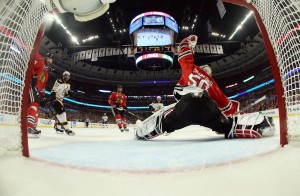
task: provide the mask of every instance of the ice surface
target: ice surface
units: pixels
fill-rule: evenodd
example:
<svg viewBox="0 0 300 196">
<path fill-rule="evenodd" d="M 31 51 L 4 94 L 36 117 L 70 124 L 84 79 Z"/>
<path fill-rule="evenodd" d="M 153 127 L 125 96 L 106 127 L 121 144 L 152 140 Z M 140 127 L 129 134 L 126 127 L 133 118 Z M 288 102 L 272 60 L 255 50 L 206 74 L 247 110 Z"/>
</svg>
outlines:
<svg viewBox="0 0 300 196">
<path fill-rule="evenodd" d="M 55 133 L 53 129 L 42 129 L 43 133 L 39 139 L 33 139 L 29 140 L 31 156 L 29 159 L 18 156 L 13 151 L 0 157 L 0 196 L 28 196 L 40 195 L 47 196 L 69 195 L 73 196 L 82 195 L 197 195 L 292 195 L 300 195 L 300 189 L 298 185 L 300 174 L 300 145 L 296 143 L 280 149 L 278 135 L 273 137 L 260 139 L 244 139 L 224 140 L 222 136 L 195 126 L 192 126 L 183 130 L 176 131 L 168 136 L 162 136 L 152 141 L 140 141 L 134 140 L 133 132 L 121 133 L 116 129 L 75 129 L 76 136 L 59 135 Z"/>
</svg>

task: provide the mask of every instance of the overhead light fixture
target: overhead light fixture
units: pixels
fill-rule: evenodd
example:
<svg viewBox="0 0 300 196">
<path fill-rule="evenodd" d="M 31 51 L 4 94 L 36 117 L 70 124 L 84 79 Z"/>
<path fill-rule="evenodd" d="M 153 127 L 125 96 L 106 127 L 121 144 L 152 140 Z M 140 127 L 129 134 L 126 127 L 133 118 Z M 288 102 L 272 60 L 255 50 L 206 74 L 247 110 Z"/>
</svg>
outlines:
<svg viewBox="0 0 300 196">
<path fill-rule="evenodd" d="M 75 43 L 79 45 L 79 43 L 76 37 L 72 35 L 72 34 L 62 22 L 57 15 L 53 14 L 53 17 L 58 24 L 62 27 L 71 38 L 71 40 Z"/>
<path fill-rule="evenodd" d="M 239 85 L 237 83 L 233 84 L 232 84 L 225 87 L 225 88 L 229 88 Z"/>
<path fill-rule="evenodd" d="M 99 36 L 97 35 L 93 36 L 91 36 L 87 38 L 82 40 L 83 43 L 94 40 L 99 38 Z"/>
<path fill-rule="evenodd" d="M 227 37 L 223 34 L 220 34 L 216 32 L 212 32 L 211 35 L 211 36 L 224 38 Z"/>
<path fill-rule="evenodd" d="M 243 28 L 243 24 L 248 20 L 253 13 L 253 11 L 250 11 L 246 16 L 242 22 L 237 26 L 234 32 L 233 34 L 232 32 L 232 34 L 229 38 L 228 40 L 231 40 L 238 31 Z"/>
<path fill-rule="evenodd" d="M 111 93 L 113 91 L 107 90 L 99 90 L 99 92 L 106 93 Z"/>
<path fill-rule="evenodd" d="M 251 80 L 255 77 L 253 76 L 250 77 L 242 81 L 244 82 L 244 83 L 249 81 L 250 80 Z"/>
</svg>

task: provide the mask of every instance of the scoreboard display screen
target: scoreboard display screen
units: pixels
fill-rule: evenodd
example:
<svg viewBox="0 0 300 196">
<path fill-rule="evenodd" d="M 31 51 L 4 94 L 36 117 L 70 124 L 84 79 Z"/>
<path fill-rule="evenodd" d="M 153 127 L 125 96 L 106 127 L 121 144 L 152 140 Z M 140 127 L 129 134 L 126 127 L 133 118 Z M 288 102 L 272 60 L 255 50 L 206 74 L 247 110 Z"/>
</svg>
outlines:
<svg viewBox="0 0 300 196">
<path fill-rule="evenodd" d="M 151 16 L 144 16 L 143 19 L 143 25 L 164 25 L 164 17 L 162 16 L 155 16 L 151 15 L 153 16 L 149 15 Z"/>
<path fill-rule="evenodd" d="M 172 45 L 173 43 L 173 34 L 170 29 L 154 28 L 145 28 L 137 31 L 135 35 L 135 44 L 137 47 L 142 46 L 161 46 Z"/>
</svg>

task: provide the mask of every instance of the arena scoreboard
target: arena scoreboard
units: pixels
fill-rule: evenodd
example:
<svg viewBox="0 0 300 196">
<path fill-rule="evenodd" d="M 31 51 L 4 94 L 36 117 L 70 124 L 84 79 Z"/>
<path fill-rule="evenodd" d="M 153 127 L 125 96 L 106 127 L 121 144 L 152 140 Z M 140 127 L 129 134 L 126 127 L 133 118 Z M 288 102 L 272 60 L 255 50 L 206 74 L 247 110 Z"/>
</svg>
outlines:
<svg viewBox="0 0 300 196">
<path fill-rule="evenodd" d="M 156 71 L 170 68 L 173 64 L 173 59 L 175 51 L 174 45 L 177 37 L 178 31 L 178 27 L 177 23 L 173 17 L 167 14 L 162 12 L 153 11 L 143 13 L 137 16 L 131 21 L 129 29 L 129 34 L 134 47 L 134 55 L 136 62 L 136 67 L 143 70 Z"/>
</svg>

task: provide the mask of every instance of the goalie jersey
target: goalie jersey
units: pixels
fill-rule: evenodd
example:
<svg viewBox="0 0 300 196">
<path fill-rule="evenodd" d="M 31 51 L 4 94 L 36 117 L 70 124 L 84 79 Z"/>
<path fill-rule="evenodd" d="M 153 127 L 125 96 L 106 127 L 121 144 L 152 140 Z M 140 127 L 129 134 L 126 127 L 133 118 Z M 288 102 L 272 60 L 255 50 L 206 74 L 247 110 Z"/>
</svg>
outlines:
<svg viewBox="0 0 300 196">
<path fill-rule="evenodd" d="M 234 115 L 239 109 L 239 102 L 228 99 L 223 93 L 218 86 L 214 79 L 201 68 L 195 65 L 192 50 L 188 46 L 188 44 L 182 43 L 180 45 L 180 52 L 178 56 L 178 60 L 182 70 L 182 76 L 176 86 L 174 90 L 174 96 L 178 99 L 182 95 L 193 92 L 200 92 L 206 90 L 213 101 L 214 100 L 216 102 L 220 110 L 227 116 Z"/>
</svg>

